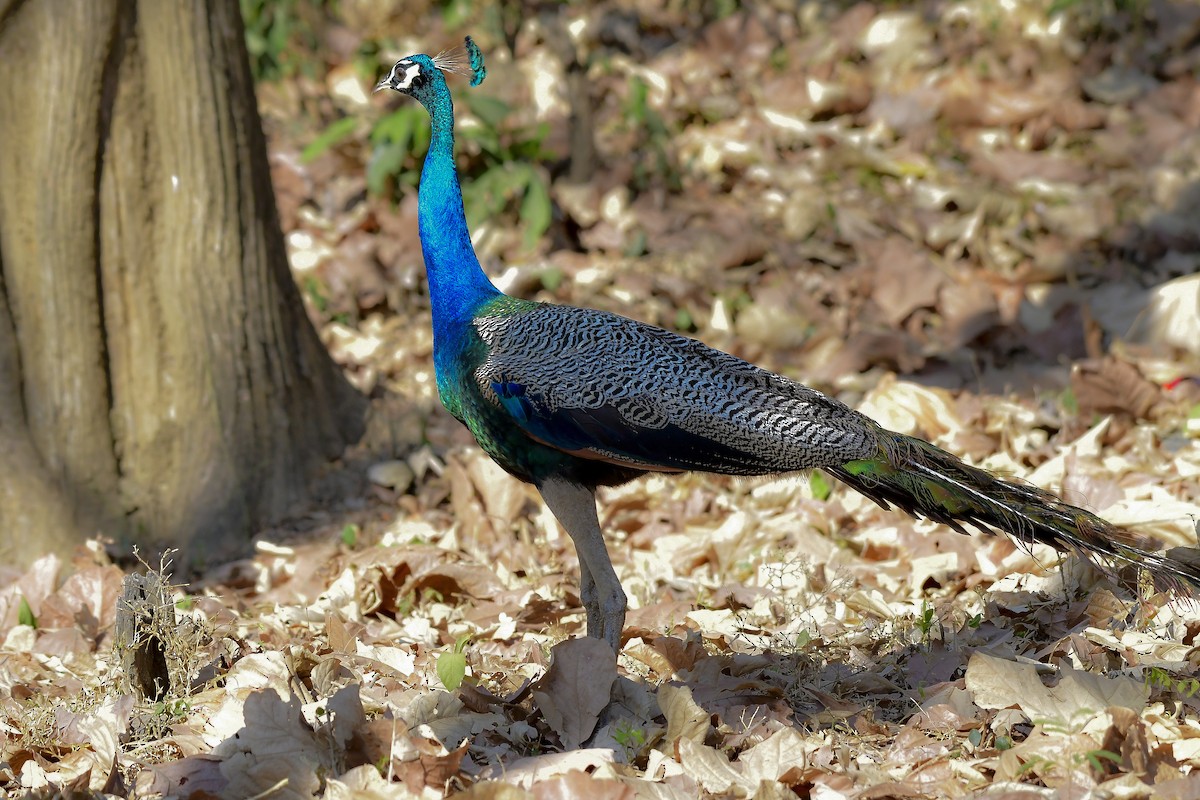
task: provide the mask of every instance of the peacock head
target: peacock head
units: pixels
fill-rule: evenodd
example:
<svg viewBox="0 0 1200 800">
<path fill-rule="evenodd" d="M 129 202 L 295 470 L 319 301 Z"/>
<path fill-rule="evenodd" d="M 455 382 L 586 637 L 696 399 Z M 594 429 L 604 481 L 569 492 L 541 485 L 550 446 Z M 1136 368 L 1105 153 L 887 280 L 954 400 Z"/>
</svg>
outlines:
<svg viewBox="0 0 1200 800">
<path fill-rule="evenodd" d="M 422 53 L 408 56 L 396 62 L 389 73 L 375 86 L 375 91 L 390 89 L 411 96 L 424 103 L 434 95 L 439 87 L 444 87 L 444 73 L 467 73 L 461 59 L 462 51 L 447 52 L 431 57 Z M 478 85 L 486 76 L 482 53 L 469 35 L 465 40 L 465 54 L 468 60 L 472 86 Z"/>
</svg>

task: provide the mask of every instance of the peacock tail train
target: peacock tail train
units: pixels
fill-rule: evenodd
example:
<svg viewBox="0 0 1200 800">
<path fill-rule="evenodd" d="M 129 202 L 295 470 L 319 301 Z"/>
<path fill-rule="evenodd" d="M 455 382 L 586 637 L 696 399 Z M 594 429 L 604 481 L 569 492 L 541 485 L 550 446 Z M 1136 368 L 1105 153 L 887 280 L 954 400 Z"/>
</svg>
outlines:
<svg viewBox="0 0 1200 800">
<path fill-rule="evenodd" d="M 987 533 L 1005 532 L 1022 544 L 1040 543 L 1084 557 L 1106 571 L 1124 564 L 1146 569 L 1159 590 L 1184 591 L 1200 588 L 1200 566 L 1186 548 L 1160 552 L 1157 541 L 1120 526 L 1114 525 L 1035 486 L 1002 478 L 965 463 L 953 455 L 925 441 L 881 429 L 880 455 L 870 459 L 855 459 L 826 471 L 886 509 L 895 507 L 911 515 L 943 523 L 963 534 L 965 522 Z"/>
</svg>

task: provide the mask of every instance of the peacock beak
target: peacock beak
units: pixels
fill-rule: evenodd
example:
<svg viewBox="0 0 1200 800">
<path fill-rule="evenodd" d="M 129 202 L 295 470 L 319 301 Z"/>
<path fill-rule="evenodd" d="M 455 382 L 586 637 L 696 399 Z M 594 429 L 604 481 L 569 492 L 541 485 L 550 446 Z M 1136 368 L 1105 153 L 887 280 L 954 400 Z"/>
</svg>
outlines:
<svg viewBox="0 0 1200 800">
<path fill-rule="evenodd" d="M 373 91 L 373 93 L 377 93 L 382 90 L 390 88 L 394 88 L 389 81 L 390 76 L 384 78 L 379 81 Z"/>
</svg>

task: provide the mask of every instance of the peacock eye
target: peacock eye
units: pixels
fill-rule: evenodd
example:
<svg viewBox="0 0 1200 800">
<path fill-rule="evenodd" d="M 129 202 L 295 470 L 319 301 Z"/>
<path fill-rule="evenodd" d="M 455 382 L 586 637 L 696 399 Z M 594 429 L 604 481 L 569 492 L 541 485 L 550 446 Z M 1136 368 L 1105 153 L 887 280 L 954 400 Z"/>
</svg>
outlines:
<svg viewBox="0 0 1200 800">
<path fill-rule="evenodd" d="M 380 82 L 379 88 L 390 88 L 397 91 L 407 92 L 414 88 L 414 84 L 422 84 L 424 77 L 421 64 L 407 58 L 396 62 L 386 79 Z"/>
</svg>

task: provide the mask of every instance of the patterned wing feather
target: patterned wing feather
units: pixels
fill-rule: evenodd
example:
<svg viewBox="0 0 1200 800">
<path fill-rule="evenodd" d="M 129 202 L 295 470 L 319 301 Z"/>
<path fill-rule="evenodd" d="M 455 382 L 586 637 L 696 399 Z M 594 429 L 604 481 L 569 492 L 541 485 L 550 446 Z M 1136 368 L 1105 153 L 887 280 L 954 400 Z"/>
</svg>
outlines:
<svg viewBox="0 0 1200 800">
<path fill-rule="evenodd" d="M 474 374 L 483 396 L 503 409 L 531 438 L 574 455 L 649 469 L 709 471 L 749 475 L 835 465 L 878 453 L 877 425 L 832 398 L 690 339 L 610 313 L 570 307 L 530 304 L 518 312 L 476 317 L 475 328 L 488 354 Z"/>
</svg>

